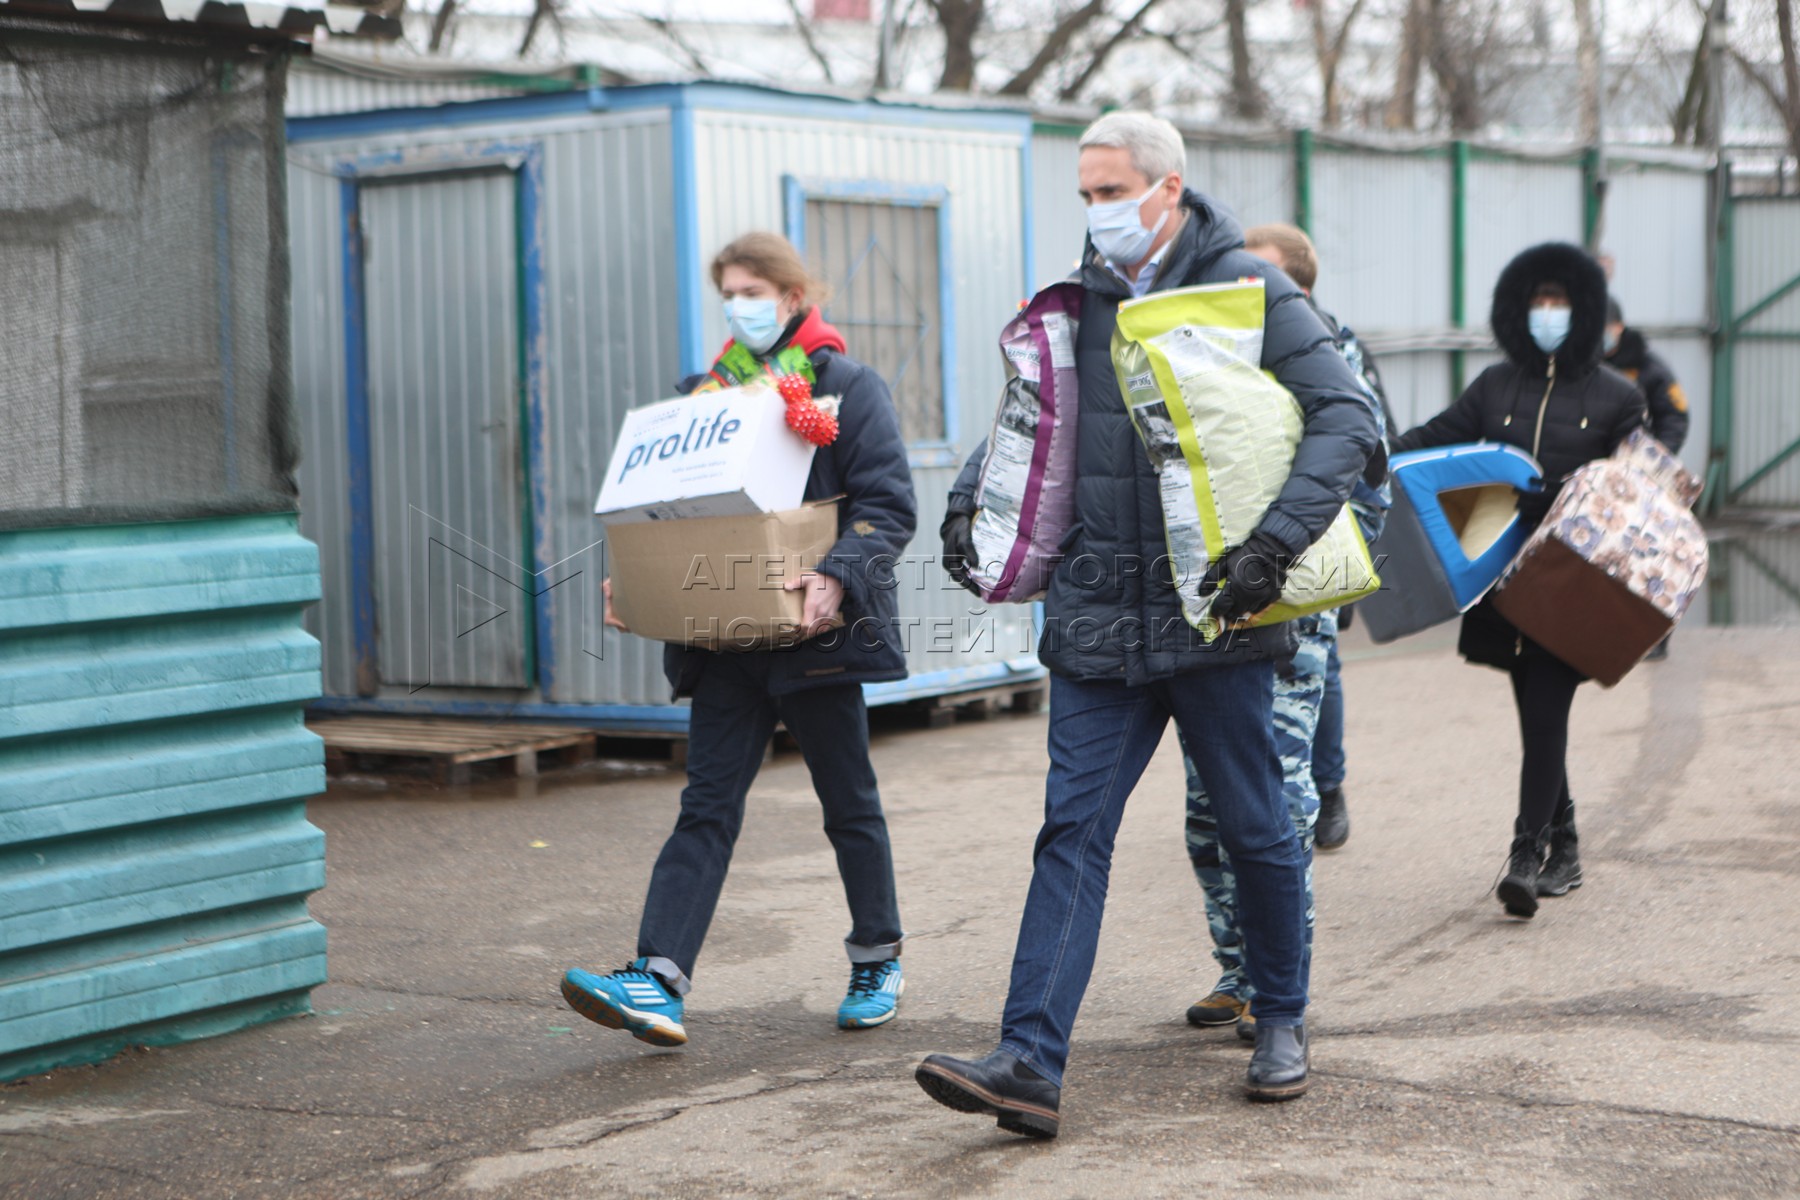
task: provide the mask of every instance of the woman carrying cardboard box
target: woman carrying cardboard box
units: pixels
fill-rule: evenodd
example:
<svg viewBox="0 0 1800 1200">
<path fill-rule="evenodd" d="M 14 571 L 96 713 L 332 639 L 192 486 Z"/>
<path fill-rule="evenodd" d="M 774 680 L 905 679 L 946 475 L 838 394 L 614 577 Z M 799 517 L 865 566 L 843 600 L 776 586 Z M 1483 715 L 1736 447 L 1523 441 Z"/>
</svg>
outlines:
<svg viewBox="0 0 1800 1200">
<path fill-rule="evenodd" d="M 804 494 L 807 501 L 838 497 L 838 540 L 817 569 L 787 585 L 804 593 L 802 640 L 786 648 L 720 652 L 672 644 L 665 646 L 665 671 L 678 696 L 691 696 L 688 773 L 677 822 L 655 865 L 642 915 L 635 961 L 610 975 L 570 969 L 561 985 L 564 998 L 582 1016 L 655 1045 L 685 1044 L 684 997 L 728 869 L 750 789 L 778 720 L 797 740 L 824 811 L 825 831 L 835 850 L 853 924 L 845 942 L 851 965 L 850 983 L 836 1020 L 846 1030 L 883 1024 L 894 1017 L 902 989 L 900 924 L 889 839 L 870 757 L 862 683 L 905 678 L 906 669 L 897 628 L 893 564 L 914 534 L 916 506 L 906 451 L 889 389 L 876 371 L 848 356 L 843 338 L 818 312 L 825 293 L 786 238 L 756 231 L 731 242 L 714 258 L 710 274 L 723 299 L 731 337 L 708 373 L 683 382 L 684 392 L 766 381 L 776 387 L 794 432 L 817 444 Z M 838 397 L 836 416 L 810 399 Z M 612 608 L 608 580 L 606 621 L 623 630 Z"/>
</svg>

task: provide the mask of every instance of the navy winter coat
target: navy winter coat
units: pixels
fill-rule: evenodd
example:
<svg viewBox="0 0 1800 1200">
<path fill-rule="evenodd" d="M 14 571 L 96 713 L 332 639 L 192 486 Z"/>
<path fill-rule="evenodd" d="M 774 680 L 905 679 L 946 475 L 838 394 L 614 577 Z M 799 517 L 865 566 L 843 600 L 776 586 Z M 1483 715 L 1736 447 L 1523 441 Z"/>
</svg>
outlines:
<svg viewBox="0 0 1800 1200">
<path fill-rule="evenodd" d="M 1084 290 L 1077 341 L 1079 400 L 1074 522 L 1046 597 L 1039 659 L 1060 676 L 1140 685 L 1206 667 L 1291 656 L 1295 647 L 1290 623 L 1224 635 L 1209 645 L 1186 621 L 1166 565 L 1167 546 L 1157 478 L 1120 395 L 1109 350 L 1119 305 L 1131 293 L 1089 244 L 1079 278 Z M 1266 281 L 1266 307 L 1263 364 L 1296 397 L 1304 414 L 1304 434 L 1287 482 L 1258 527 L 1296 555 L 1309 547 L 1336 517 L 1379 440 L 1375 417 L 1332 337 L 1297 286 L 1282 271 L 1243 250 L 1242 230 L 1235 218 L 1209 198 L 1190 189 L 1183 198 L 1186 220 L 1162 263 L 1153 291 L 1255 278 Z"/>
<path fill-rule="evenodd" d="M 838 438 L 815 454 L 804 494 L 807 501 L 838 497 L 839 539 L 819 570 L 844 584 L 843 626 L 788 648 L 743 652 L 769 655 L 773 661 L 770 694 L 780 695 L 820 686 L 898 680 L 908 674 L 897 619 L 895 563 L 911 541 L 916 525 L 916 504 L 910 468 L 898 418 L 887 385 L 873 369 L 832 348 L 820 348 L 810 355 L 816 374 L 815 394 L 840 397 Z M 664 647 L 664 670 L 677 696 L 689 695 L 712 651 L 670 644 Z"/>
</svg>

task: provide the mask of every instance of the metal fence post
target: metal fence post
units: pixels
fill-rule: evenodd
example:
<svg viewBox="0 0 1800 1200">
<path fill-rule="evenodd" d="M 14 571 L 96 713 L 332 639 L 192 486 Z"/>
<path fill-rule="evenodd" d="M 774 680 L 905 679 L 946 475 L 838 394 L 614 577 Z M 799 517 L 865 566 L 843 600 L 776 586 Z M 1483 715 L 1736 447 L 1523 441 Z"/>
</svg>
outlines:
<svg viewBox="0 0 1800 1200">
<path fill-rule="evenodd" d="M 1734 402 L 1733 388 L 1734 360 L 1735 249 L 1729 162 L 1721 155 L 1714 169 L 1713 262 L 1712 383 L 1709 420 L 1710 446 L 1701 511 L 1709 515 L 1717 512 L 1731 491 L 1730 456 L 1733 434 Z"/>
<path fill-rule="evenodd" d="M 1294 137 L 1295 193 L 1295 225 L 1310 234 L 1312 230 L 1312 166 L 1314 146 L 1314 135 L 1312 130 L 1303 128 L 1296 131 Z"/>
<path fill-rule="evenodd" d="M 1460 332 L 1466 324 L 1468 189 L 1470 150 L 1468 142 L 1460 139 L 1451 143 L 1451 213 L 1450 312 L 1453 326 Z M 1450 360 L 1452 397 L 1459 397 L 1465 389 L 1466 353 L 1461 349 L 1454 349 Z"/>
</svg>

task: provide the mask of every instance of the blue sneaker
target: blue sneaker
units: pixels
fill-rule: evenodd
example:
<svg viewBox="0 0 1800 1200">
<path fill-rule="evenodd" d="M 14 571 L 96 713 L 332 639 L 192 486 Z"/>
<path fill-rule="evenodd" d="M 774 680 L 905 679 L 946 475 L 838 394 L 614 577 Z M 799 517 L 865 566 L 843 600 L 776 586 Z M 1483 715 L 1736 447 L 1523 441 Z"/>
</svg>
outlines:
<svg viewBox="0 0 1800 1200">
<path fill-rule="evenodd" d="M 566 1001 L 577 1013 L 607 1028 L 623 1028 L 642 1041 L 659 1046 L 678 1046 L 687 1042 L 682 1020 L 684 1001 L 669 990 L 660 977 L 646 969 L 642 957 L 627 968 L 602 976 L 576 968 L 567 972 L 560 988 Z"/>
<path fill-rule="evenodd" d="M 896 959 L 881 962 L 853 964 L 848 992 L 838 1011 L 838 1027 L 845 1029 L 868 1028 L 886 1023 L 896 1015 L 899 1000 L 904 990 L 902 968 Z"/>
</svg>

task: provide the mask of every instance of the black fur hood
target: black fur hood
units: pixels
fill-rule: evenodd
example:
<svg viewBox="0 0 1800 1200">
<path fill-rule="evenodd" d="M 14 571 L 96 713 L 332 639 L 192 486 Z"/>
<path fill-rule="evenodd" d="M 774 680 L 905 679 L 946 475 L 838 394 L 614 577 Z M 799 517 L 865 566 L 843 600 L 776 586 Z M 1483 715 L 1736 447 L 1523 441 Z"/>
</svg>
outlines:
<svg viewBox="0 0 1800 1200">
<path fill-rule="evenodd" d="M 1548 358 L 1536 345 L 1529 332 L 1528 314 L 1532 293 L 1541 282 L 1558 282 L 1570 295 L 1572 310 L 1570 333 L 1556 354 L 1558 375 L 1577 376 L 1592 372 L 1602 357 L 1608 292 L 1604 272 L 1596 260 L 1580 247 L 1566 243 L 1544 243 L 1520 252 L 1500 274 L 1493 296 L 1490 325 L 1500 346 L 1512 362 L 1537 376 L 1547 372 Z"/>
</svg>

